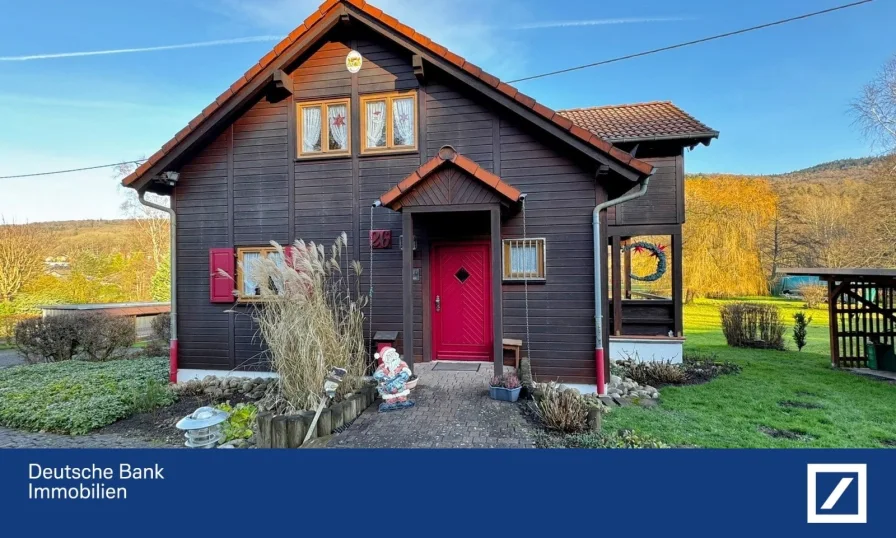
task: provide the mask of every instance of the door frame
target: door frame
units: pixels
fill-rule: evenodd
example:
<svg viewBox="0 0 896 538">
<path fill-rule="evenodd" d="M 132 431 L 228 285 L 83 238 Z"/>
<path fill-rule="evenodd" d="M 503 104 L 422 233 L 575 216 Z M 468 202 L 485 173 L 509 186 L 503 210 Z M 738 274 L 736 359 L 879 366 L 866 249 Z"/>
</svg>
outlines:
<svg viewBox="0 0 896 538">
<path fill-rule="evenodd" d="M 432 360 L 438 360 L 436 346 L 441 334 L 441 329 L 437 321 L 434 298 L 437 294 L 437 288 L 441 275 L 441 268 L 437 267 L 440 257 L 436 254 L 437 248 L 475 246 L 482 247 L 486 255 L 486 262 L 488 269 L 484 277 L 486 279 L 485 286 L 489 329 L 491 333 L 490 338 L 494 340 L 494 316 L 495 298 L 492 294 L 491 281 L 494 277 L 494 273 L 491 269 L 492 261 L 490 255 L 491 239 L 470 239 L 468 240 L 438 240 L 430 242 L 429 269 L 429 298 L 428 312 L 430 319 L 430 345 L 429 355 Z M 469 358 L 454 358 L 442 360 L 451 360 L 477 362 L 490 362 L 494 360 L 494 344 L 485 359 Z M 426 305 L 423 310 L 427 310 Z"/>
<path fill-rule="evenodd" d="M 414 310 L 413 291 L 413 270 L 414 214 L 424 213 L 485 211 L 490 214 L 491 263 L 492 267 L 492 323 L 494 338 L 494 375 L 499 376 L 503 374 L 503 315 L 502 268 L 501 204 L 463 204 L 461 205 L 427 206 L 409 206 L 401 208 L 402 236 L 402 332 L 401 336 L 404 353 L 404 359 L 413 370 L 414 366 L 413 345 L 407 346 L 408 340 L 413 341 Z M 423 342 L 425 343 L 428 335 L 424 334 Z M 423 313 L 428 311 L 421 305 Z"/>
</svg>

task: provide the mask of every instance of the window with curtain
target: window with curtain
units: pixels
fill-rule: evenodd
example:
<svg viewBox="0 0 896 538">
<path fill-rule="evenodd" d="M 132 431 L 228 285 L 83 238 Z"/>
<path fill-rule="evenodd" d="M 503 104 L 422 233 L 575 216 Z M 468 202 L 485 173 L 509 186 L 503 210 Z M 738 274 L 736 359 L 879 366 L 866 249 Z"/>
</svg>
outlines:
<svg viewBox="0 0 896 538">
<path fill-rule="evenodd" d="M 261 295 L 260 285 L 252 279 L 253 265 L 257 263 L 264 258 L 272 259 L 280 266 L 283 262 L 283 257 L 273 247 L 248 247 L 248 248 L 237 248 L 237 257 L 238 263 L 236 271 L 237 287 L 240 299 L 248 299 L 259 298 Z M 269 282 L 269 287 L 280 292 L 280 286 L 278 282 Z"/>
<path fill-rule="evenodd" d="M 362 153 L 369 153 L 387 151 L 413 150 L 417 148 L 417 100 L 416 91 L 361 96 L 362 126 L 363 131 L 362 140 Z"/>
<path fill-rule="evenodd" d="M 340 99 L 336 100 L 302 103 L 297 103 L 298 143 L 298 157 L 349 155 L 350 152 L 350 114 L 349 99 Z"/>
<path fill-rule="evenodd" d="M 546 279 L 545 250 L 545 238 L 524 238 L 520 239 L 503 239 L 503 280 L 508 281 L 541 280 Z"/>
</svg>

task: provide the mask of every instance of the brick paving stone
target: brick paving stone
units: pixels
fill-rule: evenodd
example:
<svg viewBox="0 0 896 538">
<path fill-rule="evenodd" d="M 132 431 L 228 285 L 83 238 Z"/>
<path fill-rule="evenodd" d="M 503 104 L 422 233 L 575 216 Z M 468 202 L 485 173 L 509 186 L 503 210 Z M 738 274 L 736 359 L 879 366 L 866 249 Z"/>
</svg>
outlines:
<svg viewBox="0 0 896 538">
<path fill-rule="evenodd" d="M 378 412 L 377 405 L 371 405 L 347 430 L 333 437 L 328 446 L 338 448 L 535 448 L 535 430 L 523 415 L 519 405 L 492 400 L 488 395 L 488 382 L 493 372 L 491 364 L 483 363 L 478 372 L 433 371 L 434 362 L 415 364 L 415 371 L 419 377 L 418 385 L 410 394 L 416 404 L 414 408 L 384 413 Z"/>
</svg>

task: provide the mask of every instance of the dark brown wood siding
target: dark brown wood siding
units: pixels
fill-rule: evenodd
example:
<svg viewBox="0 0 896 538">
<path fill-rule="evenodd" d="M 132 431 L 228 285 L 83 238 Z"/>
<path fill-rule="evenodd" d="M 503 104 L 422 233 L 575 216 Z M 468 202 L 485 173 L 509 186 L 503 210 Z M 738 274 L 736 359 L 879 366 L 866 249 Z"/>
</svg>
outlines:
<svg viewBox="0 0 896 538">
<path fill-rule="evenodd" d="M 607 208 L 608 225 L 677 224 L 684 222 L 684 209 L 682 151 L 681 146 L 662 146 L 654 149 L 653 147 L 646 157 L 639 153 L 638 157 L 656 167 L 656 172 L 651 176 L 647 195 L 616 207 Z M 634 186 L 630 192 L 638 189 Z"/>
<path fill-rule="evenodd" d="M 420 152 L 359 157 L 359 94 L 418 87 L 409 54 L 366 33 L 334 32 L 300 62 L 292 74 L 297 97 L 272 104 L 262 100 L 249 107 L 234 124 L 184 167 L 176 192 L 178 228 L 181 364 L 184 368 L 244 368 L 255 365 L 261 348 L 245 308 L 237 307 L 237 314 L 224 313 L 230 307 L 208 303 L 208 248 L 265 245 L 272 239 L 285 244 L 299 238 L 329 244 L 342 232 L 349 234 L 350 256 L 358 258 L 364 266 L 361 289 L 366 292 L 373 275 L 372 330 L 402 330 L 401 214 L 381 207 L 371 210 L 371 203 L 436 154 L 440 147 L 448 144 L 526 194 L 526 236 L 546 238 L 547 282 L 529 285 L 529 332 L 534 371 L 539 380 L 560 379 L 571 382 L 594 382 L 593 261 L 591 215 L 594 205 L 606 197 L 603 186 L 617 180 L 611 175 L 595 180 L 596 164 L 580 158 L 548 136 L 428 67 L 419 96 Z M 295 100 L 352 96 L 353 156 L 295 160 Z M 475 230 L 451 225 L 451 218 L 414 216 L 418 248 L 413 255 L 420 278 L 414 281 L 414 315 L 413 355 L 426 357 L 428 310 L 428 251 L 430 241 L 488 234 L 487 212 L 483 219 L 460 217 Z M 504 336 L 526 339 L 525 289 L 519 284 L 503 284 Z M 392 230 L 393 248 L 375 251 L 371 268 L 368 235 L 370 228 Z M 523 214 L 512 210 L 505 213 L 501 231 L 504 238 L 523 238 Z M 357 77 L 347 74 L 344 57 L 352 47 L 362 52 L 365 64 Z"/>
</svg>

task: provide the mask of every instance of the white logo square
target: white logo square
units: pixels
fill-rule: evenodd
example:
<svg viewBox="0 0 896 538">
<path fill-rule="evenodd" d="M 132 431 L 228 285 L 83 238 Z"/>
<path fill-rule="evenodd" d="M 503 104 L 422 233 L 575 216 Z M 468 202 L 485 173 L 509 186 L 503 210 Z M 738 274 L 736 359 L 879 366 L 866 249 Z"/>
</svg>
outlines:
<svg viewBox="0 0 896 538">
<path fill-rule="evenodd" d="M 867 464 L 807 464 L 807 523 L 867 523 Z M 817 502 L 819 498 L 825 498 L 824 502 L 821 506 L 821 510 L 829 510 L 835 507 L 837 503 L 852 483 L 853 477 L 842 477 L 832 491 L 817 491 L 817 478 L 818 474 L 857 474 L 857 510 L 853 513 L 819 513 Z"/>
</svg>

